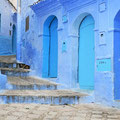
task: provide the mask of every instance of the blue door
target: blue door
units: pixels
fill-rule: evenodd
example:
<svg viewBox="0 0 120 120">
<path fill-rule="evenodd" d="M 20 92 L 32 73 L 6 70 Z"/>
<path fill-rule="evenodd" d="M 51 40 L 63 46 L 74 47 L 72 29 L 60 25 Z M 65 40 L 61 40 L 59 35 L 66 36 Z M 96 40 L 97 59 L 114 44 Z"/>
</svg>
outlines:
<svg viewBox="0 0 120 120">
<path fill-rule="evenodd" d="M 116 100 L 120 100 L 120 31 L 115 31 L 114 34 L 114 99 Z M 116 26 L 120 26 L 120 24 L 117 24 L 115 27 L 118 28 Z M 115 22 L 118 23 L 120 22 Z"/>
<path fill-rule="evenodd" d="M 13 29 L 12 42 L 12 53 L 15 54 L 16 54 L 16 29 L 15 25 L 13 25 Z"/>
<path fill-rule="evenodd" d="M 58 63 L 58 32 L 57 34 L 58 21 L 56 17 L 54 16 L 52 16 L 48 18 L 44 25 L 44 30 L 43 45 L 43 77 L 46 78 L 48 77 L 55 78 L 57 77 Z"/>
<path fill-rule="evenodd" d="M 113 42 L 114 48 L 113 46 L 114 50 L 114 61 L 113 63 L 114 67 L 113 65 L 114 73 L 114 99 L 116 100 L 120 100 L 120 31 L 119 30 L 115 30 L 114 33 L 114 44 Z M 116 16 L 114 20 L 114 28 L 116 29 L 120 29 L 120 11 L 119 11 Z"/>
<path fill-rule="evenodd" d="M 85 17 L 80 26 L 79 33 L 80 37 L 79 42 L 79 81 L 80 89 L 85 89 L 89 90 L 94 89 L 94 77 L 95 63 L 95 59 L 94 46 L 95 48 L 94 43 L 94 21 L 92 17 L 92 16 L 88 15 L 90 16 Z"/>
<path fill-rule="evenodd" d="M 58 60 L 58 41 L 57 26 L 58 26 L 57 23 L 58 25 L 57 21 L 58 23 L 56 16 L 51 23 L 50 26 L 50 30 L 49 28 L 50 32 L 50 37 L 49 41 L 50 39 L 49 44 L 49 77 L 55 78 L 56 76 L 57 78 L 57 74 Z"/>
</svg>

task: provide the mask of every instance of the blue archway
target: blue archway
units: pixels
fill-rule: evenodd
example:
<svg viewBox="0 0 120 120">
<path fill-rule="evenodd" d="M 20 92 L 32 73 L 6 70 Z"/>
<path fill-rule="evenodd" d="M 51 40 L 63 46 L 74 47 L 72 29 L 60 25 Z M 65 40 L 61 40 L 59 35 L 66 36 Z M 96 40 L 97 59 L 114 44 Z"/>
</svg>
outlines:
<svg viewBox="0 0 120 120">
<path fill-rule="evenodd" d="M 51 16 L 49 17 L 48 17 L 44 24 L 43 35 L 43 75 L 42 73 L 43 77 L 57 78 L 55 77 L 57 77 L 58 65 L 58 32 L 57 34 L 58 21 L 56 16 Z"/>
<path fill-rule="evenodd" d="M 115 17 L 114 22 L 114 96 L 115 100 L 120 100 L 120 10 Z"/>
<path fill-rule="evenodd" d="M 90 15 L 89 15 L 85 17 L 81 23 L 79 29 L 79 53 L 78 58 L 79 58 L 78 62 L 79 66 L 78 64 L 79 71 L 78 75 L 80 88 L 81 89 L 93 90 L 94 88 L 94 80 L 95 64 L 95 54 L 94 47 L 95 49 L 94 34 L 94 27 L 95 23 L 93 17 Z"/>
</svg>

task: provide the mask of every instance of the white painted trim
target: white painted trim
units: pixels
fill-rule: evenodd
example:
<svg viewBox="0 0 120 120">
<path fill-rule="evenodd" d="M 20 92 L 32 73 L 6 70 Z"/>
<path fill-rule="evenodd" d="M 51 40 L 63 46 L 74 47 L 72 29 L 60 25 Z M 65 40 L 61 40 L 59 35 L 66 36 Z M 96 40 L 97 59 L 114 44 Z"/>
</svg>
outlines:
<svg viewBox="0 0 120 120">
<path fill-rule="evenodd" d="M 107 31 L 110 32 L 120 32 L 120 28 L 111 28 Z"/>
<path fill-rule="evenodd" d="M 78 35 L 74 35 L 70 34 L 69 36 L 68 34 L 68 37 L 79 38 L 79 36 Z"/>
</svg>

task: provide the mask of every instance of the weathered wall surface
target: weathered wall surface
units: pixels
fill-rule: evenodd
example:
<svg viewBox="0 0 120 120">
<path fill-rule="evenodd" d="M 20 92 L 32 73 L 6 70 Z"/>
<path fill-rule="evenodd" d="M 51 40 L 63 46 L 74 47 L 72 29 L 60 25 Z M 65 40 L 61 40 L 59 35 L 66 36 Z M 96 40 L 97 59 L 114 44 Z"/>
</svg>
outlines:
<svg viewBox="0 0 120 120">
<path fill-rule="evenodd" d="M 16 25 L 16 16 L 15 11 L 12 6 L 11 6 L 7 0 L 1 0 L 0 3 L 0 9 L 1 19 L 1 23 L 0 38 L 0 47 L 1 45 L 0 51 L 0 55 L 9 54 L 13 53 L 12 52 L 12 38 L 13 24 Z M 10 32 L 11 30 L 11 34 L 10 36 Z"/>
<path fill-rule="evenodd" d="M 94 91 L 91 92 L 90 96 L 80 102 L 92 102 L 103 103 L 109 105 L 119 105 L 119 102 L 113 100 L 116 93 L 114 93 L 114 58 L 113 60 L 114 55 L 113 53 L 114 49 L 113 45 L 114 41 L 114 19 L 117 13 L 120 9 L 119 4 L 119 0 L 114 1 L 108 0 L 88 0 L 84 1 L 80 0 L 66 1 L 68 0 L 52 1 L 54 2 L 48 1 L 42 2 L 37 5 L 33 5 L 32 9 L 28 6 L 31 5 L 36 1 L 26 0 L 22 0 L 21 11 L 21 48 L 21 60 L 27 64 L 31 65 L 34 72 L 30 74 L 36 75 L 42 78 L 43 56 L 43 38 L 45 35 L 43 31 L 43 27 L 46 20 L 49 16 L 53 15 L 57 17 L 58 21 L 58 77 L 55 79 L 49 78 L 47 79 L 53 80 L 59 83 L 63 84 L 64 88 L 73 88 L 79 90 L 78 77 L 78 44 L 79 36 L 78 32 L 80 24 L 85 16 L 90 15 L 94 18 L 95 24 L 94 32 L 95 34 L 94 39 L 95 37 L 95 72 L 94 87 Z M 30 29 L 25 33 L 25 20 L 28 15 L 30 18 Z M 67 46 L 62 46 L 64 42 Z M 101 62 L 103 63 L 101 66 Z"/>
<path fill-rule="evenodd" d="M 27 64 L 30 65 L 31 65 L 31 69 L 36 70 L 36 75 L 42 76 L 41 75 L 42 66 L 41 68 L 42 63 L 41 60 L 42 60 L 41 55 L 41 46 L 40 42 L 41 42 L 38 38 L 38 26 L 37 17 L 33 11 L 31 10 L 30 5 L 32 5 L 34 1 L 28 0 L 25 1 L 23 0 L 20 2 L 22 3 L 21 6 L 21 39 L 20 43 L 21 47 L 20 49 L 21 53 L 21 61 L 22 61 Z M 29 29 L 26 33 L 25 28 L 26 17 L 29 16 Z"/>
</svg>

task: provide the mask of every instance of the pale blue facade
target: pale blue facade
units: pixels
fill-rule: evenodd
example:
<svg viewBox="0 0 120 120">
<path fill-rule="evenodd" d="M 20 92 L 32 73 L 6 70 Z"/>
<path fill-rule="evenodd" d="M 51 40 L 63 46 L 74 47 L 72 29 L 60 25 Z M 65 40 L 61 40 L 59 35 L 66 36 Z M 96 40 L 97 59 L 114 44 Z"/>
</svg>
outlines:
<svg viewBox="0 0 120 120">
<path fill-rule="evenodd" d="M 16 31 L 14 31 L 13 28 L 14 25 L 14 28 L 16 28 L 17 17 L 16 10 L 7 0 L 0 0 L 0 55 L 7 55 L 16 54 L 16 44 L 15 46 L 16 39 L 17 33 L 15 33 Z M 14 37 L 13 36 L 13 31 L 15 32 Z M 15 41 L 14 43 L 13 39 L 15 40 Z"/>
<path fill-rule="evenodd" d="M 17 12 L 15 8 L 6 0 L 0 0 L 0 56 L 12 55 L 14 54 L 15 56 L 16 52 L 16 39 L 17 35 L 16 31 L 17 21 L 17 15 L 16 11 Z M 7 81 L 7 77 L 6 75 L 2 75 L 0 70 L 0 93 L 1 91 L 1 90 L 6 89 L 8 86 Z"/>
<path fill-rule="evenodd" d="M 18 32 L 17 51 L 18 61 L 20 61 L 30 65 L 32 70 L 31 75 L 42 77 L 56 82 L 62 84 L 62 88 L 72 89 L 88 93 L 89 97 L 84 98 L 81 102 L 90 102 L 101 103 L 112 106 L 120 107 L 120 69 L 120 56 L 119 52 L 120 48 L 119 41 L 120 37 L 120 11 L 119 0 L 112 1 L 110 0 L 64 0 L 47 0 L 32 4 L 38 0 L 21 0 L 21 10 L 18 16 Z M 26 19 L 29 15 L 29 30 L 25 32 L 26 23 Z M 56 24 L 54 24 L 55 28 L 54 30 L 51 30 L 51 25 L 54 21 L 56 18 Z M 54 75 L 50 75 L 50 71 L 54 71 Z M 52 41 L 53 36 L 53 43 L 50 44 L 50 40 Z M 53 63 L 51 65 L 50 63 L 51 58 Z M 52 48 L 53 52 L 50 52 Z M 55 34 L 53 31 L 55 30 Z"/>
</svg>

